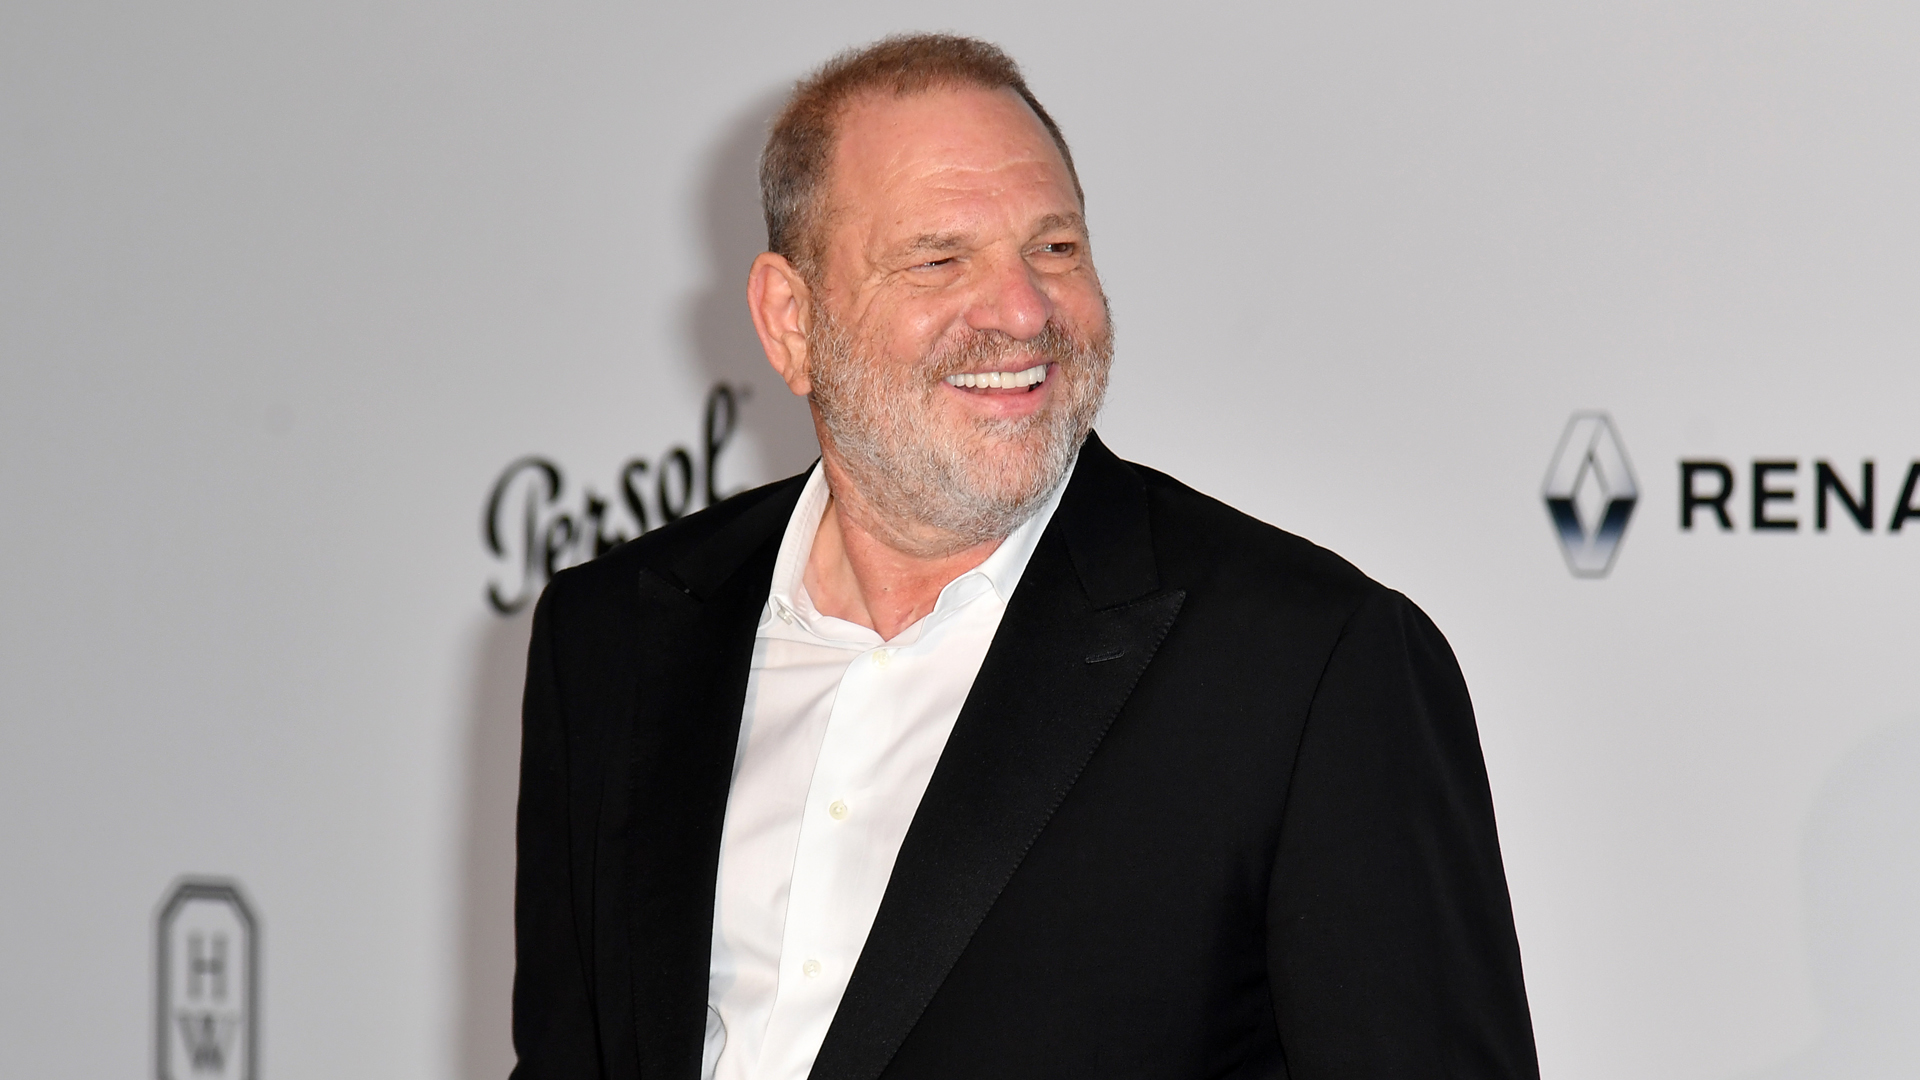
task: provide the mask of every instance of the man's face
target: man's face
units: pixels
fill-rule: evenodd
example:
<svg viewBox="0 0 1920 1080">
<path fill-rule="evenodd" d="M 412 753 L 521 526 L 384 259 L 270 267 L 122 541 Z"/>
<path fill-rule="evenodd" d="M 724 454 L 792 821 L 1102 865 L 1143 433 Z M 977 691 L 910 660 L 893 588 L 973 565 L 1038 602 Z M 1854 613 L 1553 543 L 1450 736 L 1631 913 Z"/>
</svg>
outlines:
<svg viewBox="0 0 1920 1080">
<path fill-rule="evenodd" d="M 1061 155 L 1032 111 L 1012 92 L 956 88 L 902 98 L 876 96 L 855 103 L 842 118 L 829 180 L 814 308 L 813 399 L 850 473 L 879 508 L 980 539 L 1004 534 L 1049 494 L 1100 405 L 1111 348 L 1108 317 L 1073 183 Z"/>
</svg>

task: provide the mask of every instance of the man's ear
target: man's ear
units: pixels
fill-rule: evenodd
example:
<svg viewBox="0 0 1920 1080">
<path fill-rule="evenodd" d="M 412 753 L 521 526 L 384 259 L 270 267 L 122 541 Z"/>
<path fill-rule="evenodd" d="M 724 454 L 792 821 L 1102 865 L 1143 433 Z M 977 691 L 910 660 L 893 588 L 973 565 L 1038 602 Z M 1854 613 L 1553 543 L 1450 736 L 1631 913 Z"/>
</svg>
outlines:
<svg viewBox="0 0 1920 1080">
<path fill-rule="evenodd" d="M 750 270 L 747 293 L 750 314 L 768 359 L 775 371 L 797 396 L 810 393 L 808 334 L 812 312 L 810 285 L 787 259 L 773 252 L 762 252 L 754 261 Z"/>
</svg>

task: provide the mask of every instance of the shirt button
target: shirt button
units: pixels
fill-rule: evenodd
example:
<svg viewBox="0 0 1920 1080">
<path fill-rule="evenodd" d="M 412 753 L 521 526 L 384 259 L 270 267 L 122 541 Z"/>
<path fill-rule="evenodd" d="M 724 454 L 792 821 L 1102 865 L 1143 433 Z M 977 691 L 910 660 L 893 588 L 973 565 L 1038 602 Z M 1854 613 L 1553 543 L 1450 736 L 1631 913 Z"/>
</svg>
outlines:
<svg viewBox="0 0 1920 1080">
<path fill-rule="evenodd" d="M 844 820 L 850 815 L 850 809 L 844 801 L 836 800 L 829 805 L 828 810 L 830 816 L 836 820 Z"/>
<path fill-rule="evenodd" d="M 883 668 L 887 667 L 890 661 L 891 655 L 890 650 L 877 650 L 871 654 L 872 662 L 876 667 Z"/>
<path fill-rule="evenodd" d="M 802 971 L 805 977 L 810 979 L 816 978 L 821 974 L 822 966 L 818 960 L 808 959 L 802 966 Z"/>
<path fill-rule="evenodd" d="M 794 623 L 795 617 L 789 609 L 783 606 L 778 606 L 777 610 L 779 618 L 785 623 L 790 625 Z"/>
</svg>

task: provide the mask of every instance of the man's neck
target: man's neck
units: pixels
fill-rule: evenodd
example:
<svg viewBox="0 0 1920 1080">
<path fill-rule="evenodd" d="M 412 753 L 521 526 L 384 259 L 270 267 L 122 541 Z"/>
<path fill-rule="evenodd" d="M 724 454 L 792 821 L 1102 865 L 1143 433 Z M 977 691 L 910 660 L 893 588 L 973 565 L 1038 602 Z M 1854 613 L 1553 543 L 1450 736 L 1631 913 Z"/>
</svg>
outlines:
<svg viewBox="0 0 1920 1080">
<path fill-rule="evenodd" d="M 925 555 L 911 553 L 879 536 L 880 530 L 862 520 L 871 516 L 841 471 L 828 467 L 829 487 L 834 490 L 814 539 L 802 581 L 816 610 L 823 614 L 867 627 L 888 641 L 932 611 L 945 585 L 985 562 L 1002 543 L 998 538 L 945 554 Z"/>
</svg>

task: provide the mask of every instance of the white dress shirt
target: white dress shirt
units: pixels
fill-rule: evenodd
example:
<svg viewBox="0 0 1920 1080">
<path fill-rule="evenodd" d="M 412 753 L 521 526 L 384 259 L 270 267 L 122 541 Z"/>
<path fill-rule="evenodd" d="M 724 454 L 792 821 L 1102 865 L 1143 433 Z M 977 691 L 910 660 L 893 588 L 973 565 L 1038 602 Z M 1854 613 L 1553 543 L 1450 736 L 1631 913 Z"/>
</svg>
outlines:
<svg viewBox="0 0 1920 1080">
<path fill-rule="evenodd" d="M 983 564 L 944 586 L 932 611 L 888 642 L 869 628 L 817 612 L 802 580 L 830 493 L 817 465 L 802 491 L 779 548 L 767 605 L 757 632 L 719 858 L 703 1073 L 704 1080 L 805 1080 L 826 1036 L 877 912 L 903 839 L 1016 586 L 1066 486 L 1064 480 L 1038 512 L 1007 538 Z"/>
</svg>

